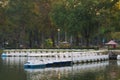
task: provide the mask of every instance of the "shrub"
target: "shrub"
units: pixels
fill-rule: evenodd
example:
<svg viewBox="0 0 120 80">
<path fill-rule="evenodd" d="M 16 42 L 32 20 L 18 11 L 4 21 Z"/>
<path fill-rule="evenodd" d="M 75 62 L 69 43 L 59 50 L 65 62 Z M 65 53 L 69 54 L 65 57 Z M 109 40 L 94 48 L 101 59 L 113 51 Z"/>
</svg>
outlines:
<svg viewBox="0 0 120 80">
<path fill-rule="evenodd" d="M 48 38 L 50 39 L 46 39 L 44 43 L 45 48 L 52 48 L 53 44 L 52 39 Z"/>
</svg>

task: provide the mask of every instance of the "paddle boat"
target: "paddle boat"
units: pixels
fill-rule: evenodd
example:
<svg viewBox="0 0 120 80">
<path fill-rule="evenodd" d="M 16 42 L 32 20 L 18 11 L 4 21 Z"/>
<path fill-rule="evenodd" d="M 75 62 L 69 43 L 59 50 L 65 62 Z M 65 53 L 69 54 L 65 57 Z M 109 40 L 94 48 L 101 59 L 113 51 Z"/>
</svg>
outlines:
<svg viewBox="0 0 120 80">
<path fill-rule="evenodd" d="M 56 55 L 56 57 L 54 58 L 56 58 L 53 63 L 53 66 L 60 66 L 58 67 L 63 66 L 70 66 L 72 62 L 71 56 L 70 58 L 68 54 L 62 54 L 60 55 Z"/>
<path fill-rule="evenodd" d="M 46 66 L 46 65 L 45 61 L 41 60 L 31 60 L 27 61 L 24 65 L 24 68 L 45 68 Z"/>
<path fill-rule="evenodd" d="M 7 56 L 4 52 L 3 54 L 2 52 L 1 57 L 7 57 Z"/>
</svg>

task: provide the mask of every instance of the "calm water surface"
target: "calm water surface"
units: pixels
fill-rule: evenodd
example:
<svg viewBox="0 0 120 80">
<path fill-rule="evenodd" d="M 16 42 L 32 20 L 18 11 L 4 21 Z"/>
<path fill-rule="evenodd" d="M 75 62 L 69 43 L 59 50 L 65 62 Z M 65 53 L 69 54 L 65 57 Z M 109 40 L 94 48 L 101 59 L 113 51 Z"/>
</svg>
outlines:
<svg viewBox="0 0 120 80">
<path fill-rule="evenodd" d="M 10 57 L 6 58 L 0 58 L 0 80 L 120 80 L 120 61 L 109 61 L 97 62 L 85 64 L 73 65 L 74 66 L 58 67 L 51 68 L 39 69 L 24 69 L 23 65 L 27 60 L 27 58 L 25 57 Z"/>
</svg>

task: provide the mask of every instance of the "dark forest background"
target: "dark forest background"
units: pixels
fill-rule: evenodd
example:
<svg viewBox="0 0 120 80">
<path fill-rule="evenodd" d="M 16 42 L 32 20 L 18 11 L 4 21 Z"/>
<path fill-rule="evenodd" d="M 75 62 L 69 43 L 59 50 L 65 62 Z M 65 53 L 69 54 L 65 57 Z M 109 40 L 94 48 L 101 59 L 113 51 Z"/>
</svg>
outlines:
<svg viewBox="0 0 120 80">
<path fill-rule="evenodd" d="M 71 48 L 69 47 L 75 48 L 79 48 L 84 46 L 86 47 L 95 46 L 99 46 L 103 44 L 112 39 L 116 40 L 118 43 L 120 39 L 120 0 L 1 0 L 0 3 L 0 47 L 3 48 Z"/>
</svg>

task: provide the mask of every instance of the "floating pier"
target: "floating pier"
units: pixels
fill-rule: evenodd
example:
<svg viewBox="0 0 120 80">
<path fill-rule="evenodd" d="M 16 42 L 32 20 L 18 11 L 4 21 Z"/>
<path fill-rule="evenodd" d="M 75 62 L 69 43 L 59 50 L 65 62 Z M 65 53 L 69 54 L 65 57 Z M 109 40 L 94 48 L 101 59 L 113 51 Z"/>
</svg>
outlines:
<svg viewBox="0 0 120 80">
<path fill-rule="evenodd" d="M 39 50 L 35 49 L 27 49 L 29 50 L 25 49 L 21 50 L 17 49 L 19 50 L 5 50 L 3 54 L 0 56 L 5 57 L 27 57 L 28 59 L 26 63 L 25 62 L 25 67 L 28 66 L 28 67 L 43 66 L 49 67 L 58 65 L 61 66 L 67 65 L 71 65 L 71 63 L 74 64 L 80 63 L 93 62 L 99 61 L 108 60 L 109 58 L 108 54 L 103 54 L 104 51 L 100 50 L 99 51 L 91 50 L 85 50 L 69 49 L 37 49 Z M 32 57 L 37 57 L 34 59 L 32 59 Z"/>
</svg>

